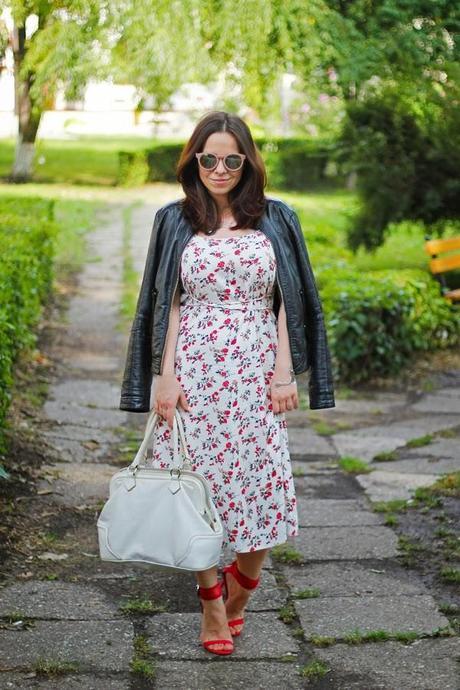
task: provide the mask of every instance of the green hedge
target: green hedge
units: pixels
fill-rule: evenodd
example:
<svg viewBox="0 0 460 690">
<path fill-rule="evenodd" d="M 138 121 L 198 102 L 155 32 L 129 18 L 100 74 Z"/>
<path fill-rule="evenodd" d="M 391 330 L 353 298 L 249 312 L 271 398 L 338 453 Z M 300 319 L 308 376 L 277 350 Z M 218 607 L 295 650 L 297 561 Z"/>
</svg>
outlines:
<svg viewBox="0 0 460 690">
<path fill-rule="evenodd" d="M 347 383 L 360 383 L 375 377 L 398 374 L 414 353 L 452 346 L 460 341 L 460 310 L 453 306 L 441 295 L 439 285 L 430 275 L 421 270 L 397 270 L 375 271 L 362 274 L 348 269 L 329 269 L 318 273 L 318 283 L 323 303 L 336 378 Z"/>
<path fill-rule="evenodd" d="M 39 320 L 41 308 L 51 287 L 53 278 L 53 260 L 56 225 L 53 219 L 53 202 L 37 198 L 0 197 L 0 244 L 2 248 L 0 255 L 0 293 L 2 297 L 0 305 L 0 429 L 2 428 L 11 399 L 10 388 L 13 382 L 12 371 L 15 359 L 21 348 L 35 344 L 36 336 L 31 327 Z M 0 444 L 3 448 L 3 443 L 0 437 Z"/>
<path fill-rule="evenodd" d="M 284 138 L 264 139 L 255 139 L 260 150 L 266 166 L 270 186 L 278 189 L 303 190 L 325 185 L 340 186 L 344 185 L 345 177 L 335 159 L 336 149 L 336 142 L 294 138 L 288 139 Z M 167 143 L 159 143 L 143 151 L 129 152 L 119 151 L 119 162 L 118 185 L 129 186 L 139 185 L 147 182 L 176 182 L 175 171 L 184 143 L 180 142 L 171 142 Z"/>
</svg>

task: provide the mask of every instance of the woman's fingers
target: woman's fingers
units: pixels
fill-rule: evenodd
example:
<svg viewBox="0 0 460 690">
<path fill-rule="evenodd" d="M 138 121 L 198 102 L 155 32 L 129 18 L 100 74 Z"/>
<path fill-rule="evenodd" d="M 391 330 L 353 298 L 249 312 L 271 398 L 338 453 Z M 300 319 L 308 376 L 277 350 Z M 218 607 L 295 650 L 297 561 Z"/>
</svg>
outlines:
<svg viewBox="0 0 460 690">
<path fill-rule="evenodd" d="M 279 397 L 271 395 L 273 412 L 276 414 L 281 413 L 295 409 L 298 407 L 298 397 L 296 393 L 293 393 L 287 396 Z"/>
</svg>

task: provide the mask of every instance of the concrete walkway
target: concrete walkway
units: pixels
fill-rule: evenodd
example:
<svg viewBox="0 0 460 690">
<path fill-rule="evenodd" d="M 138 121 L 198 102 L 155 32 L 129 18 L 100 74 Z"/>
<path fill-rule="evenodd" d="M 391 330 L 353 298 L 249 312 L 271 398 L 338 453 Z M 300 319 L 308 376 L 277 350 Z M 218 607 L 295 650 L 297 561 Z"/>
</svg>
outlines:
<svg viewBox="0 0 460 690">
<path fill-rule="evenodd" d="M 103 259 L 86 265 L 80 277 L 80 288 L 70 303 L 67 328 L 57 336 L 49 356 L 58 364 L 58 374 L 44 410 L 50 454 L 33 505 L 51 536 L 0 590 L 0 688 L 21 688 L 109 690 L 184 688 L 188 690 L 322 688 L 333 690 L 459 690 L 460 641 L 432 591 L 417 573 L 402 566 L 397 534 L 372 507 L 372 502 L 411 498 L 416 487 L 430 485 L 439 475 L 460 469 L 460 372 L 450 372 L 438 389 L 414 396 L 382 392 L 338 401 L 336 409 L 324 411 L 297 410 L 288 414 L 289 439 L 299 501 L 300 535 L 288 543 L 291 548 L 269 558 L 248 610 L 246 626 L 231 658 L 210 656 L 198 642 L 200 616 L 193 575 L 178 575 L 100 562 L 95 519 L 108 494 L 108 480 L 117 469 L 128 464 L 141 437 L 147 416 L 125 413 L 118 409 L 120 385 L 128 334 L 116 330 L 121 291 L 122 205 L 108 210 L 105 222 L 90 237 L 90 251 Z M 146 204 L 133 210 L 132 256 L 137 270 L 142 272 L 155 207 Z M 369 464 L 373 472 L 350 475 L 337 464 L 340 456 L 355 456 Z M 425 446 L 410 449 L 406 442 L 429 433 L 434 438 Z M 386 639 L 377 642 L 362 640 L 362 636 L 379 630 Z M 396 451 L 386 463 L 372 460 L 377 453 Z M 319 423 L 331 425 L 338 432 L 326 436 Z M 416 638 L 408 645 L 394 637 L 403 634 Z M 361 636 L 361 644 L 351 644 L 353 634 Z"/>
</svg>

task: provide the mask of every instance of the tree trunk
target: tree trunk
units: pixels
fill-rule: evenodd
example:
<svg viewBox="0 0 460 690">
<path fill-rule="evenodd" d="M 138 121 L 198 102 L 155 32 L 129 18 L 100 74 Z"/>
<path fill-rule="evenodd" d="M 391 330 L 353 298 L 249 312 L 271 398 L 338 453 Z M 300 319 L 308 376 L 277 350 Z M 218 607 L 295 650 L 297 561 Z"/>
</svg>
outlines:
<svg viewBox="0 0 460 690">
<path fill-rule="evenodd" d="M 25 78 L 21 77 L 20 72 L 26 51 L 25 42 L 25 26 L 15 27 L 13 33 L 14 72 L 15 84 L 15 110 L 18 116 L 18 136 L 12 173 L 10 180 L 17 183 L 29 181 L 32 175 L 32 169 L 35 141 L 40 121 L 41 113 L 35 111 L 33 102 L 30 96 L 30 88 L 33 75 L 29 75 Z"/>
</svg>

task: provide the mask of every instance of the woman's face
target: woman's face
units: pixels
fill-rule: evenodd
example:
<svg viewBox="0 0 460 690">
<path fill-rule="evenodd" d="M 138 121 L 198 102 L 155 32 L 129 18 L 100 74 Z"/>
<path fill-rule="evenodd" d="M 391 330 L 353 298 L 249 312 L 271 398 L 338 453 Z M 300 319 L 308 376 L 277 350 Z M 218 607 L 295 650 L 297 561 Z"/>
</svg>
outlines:
<svg viewBox="0 0 460 690">
<path fill-rule="evenodd" d="M 204 170 L 198 165 L 199 175 L 201 180 L 204 185 L 217 202 L 225 202 L 226 196 L 230 190 L 236 186 L 241 178 L 245 162 L 238 171 L 233 172 L 226 169 L 224 165 L 223 160 L 219 160 L 217 167 L 211 171 Z M 203 148 L 203 152 L 208 153 L 212 153 L 218 156 L 224 156 L 233 153 L 239 153 L 237 142 L 233 135 L 227 132 L 215 132 L 208 137 Z"/>
</svg>

